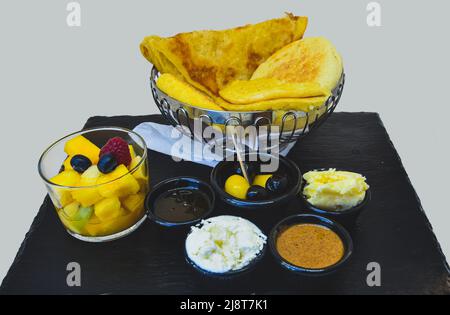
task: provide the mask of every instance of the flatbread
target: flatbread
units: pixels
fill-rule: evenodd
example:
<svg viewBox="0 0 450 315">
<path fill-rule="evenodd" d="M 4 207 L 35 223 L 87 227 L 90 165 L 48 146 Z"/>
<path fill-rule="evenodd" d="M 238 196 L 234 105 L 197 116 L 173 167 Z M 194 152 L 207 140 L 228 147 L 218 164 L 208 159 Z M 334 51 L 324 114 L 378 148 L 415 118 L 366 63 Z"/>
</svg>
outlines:
<svg viewBox="0 0 450 315">
<path fill-rule="evenodd" d="M 293 83 L 284 83 L 278 79 L 270 78 L 263 78 L 244 81 L 237 80 L 231 83 L 219 92 L 221 97 L 227 101 L 236 104 L 247 104 L 269 100 L 283 98 L 298 98 L 322 96 L 330 95 L 330 91 L 322 87 L 317 83 L 313 82 Z"/>
<path fill-rule="evenodd" d="M 157 87 L 162 91 L 173 98 L 181 102 L 204 109 L 215 110 L 223 111 L 223 108 L 215 104 L 215 102 L 207 95 L 186 82 L 169 73 L 164 73 L 166 74 L 161 74 L 156 83 Z"/>
<path fill-rule="evenodd" d="M 232 104 L 220 99 L 221 98 L 216 99 L 216 103 L 222 107 L 229 111 L 240 111 L 244 112 L 249 111 L 255 111 L 278 110 L 291 110 L 302 111 L 307 112 L 324 104 L 328 97 L 326 96 L 320 96 L 318 97 L 292 98 L 284 98 L 269 100 L 247 104 Z"/>
<path fill-rule="evenodd" d="M 316 83 L 325 89 L 332 90 L 336 87 L 341 77 L 343 69 L 342 59 L 336 49 L 330 41 L 323 37 L 316 37 L 312 38 L 305 38 L 294 42 L 276 52 L 256 69 L 251 78 L 252 79 L 270 78 L 277 79 L 285 83 Z"/>
<path fill-rule="evenodd" d="M 223 88 L 229 83 L 236 80 L 249 80 L 256 68 L 274 53 L 286 45 L 302 38 L 307 25 L 307 17 L 299 17 L 288 13 L 285 17 L 222 31 L 215 31 L 209 30 L 178 34 L 172 37 L 166 38 L 155 36 L 146 37 L 140 45 L 141 53 L 162 73 L 167 73 L 183 77 L 188 83 L 210 95 L 219 96 L 219 90 Z"/>
</svg>

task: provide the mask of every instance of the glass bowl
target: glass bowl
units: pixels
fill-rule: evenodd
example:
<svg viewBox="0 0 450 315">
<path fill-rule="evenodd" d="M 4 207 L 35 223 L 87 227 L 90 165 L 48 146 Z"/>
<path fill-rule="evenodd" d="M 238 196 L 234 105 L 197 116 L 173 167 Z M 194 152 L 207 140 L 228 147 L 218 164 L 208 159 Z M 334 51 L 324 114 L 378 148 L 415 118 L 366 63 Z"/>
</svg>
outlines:
<svg viewBox="0 0 450 315">
<path fill-rule="evenodd" d="M 57 212 L 59 218 L 69 234 L 78 239 L 89 242 L 102 242 L 114 240 L 125 236 L 137 229 L 144 221 L 146 217 L 144 206 L 145 197 L 149 190 L 147 147 L 143 138 L 133 131 L 124 128 L 114 127 L 99 127 L 73 133 L 56 141 L 47 148 L 39 159 L 38 170 Z M 129 144 L 132 160 L 129 166 L 120 165 L 108 175 L 97 172 L 92 176 L 86 176 L 70 169 L 70 157 L 65 151 L 66 142 L 77 137 L 82 140 L 87 139 L 93 144 L 100 148 L 110 139 L 114 137 L 121 137 Z M 64 178 L 64 183 L 55 184 L 51 179 L 57 175 Z M 98 154 L 91 154 L 89 158 L 94 160 Z"/>
</svg>

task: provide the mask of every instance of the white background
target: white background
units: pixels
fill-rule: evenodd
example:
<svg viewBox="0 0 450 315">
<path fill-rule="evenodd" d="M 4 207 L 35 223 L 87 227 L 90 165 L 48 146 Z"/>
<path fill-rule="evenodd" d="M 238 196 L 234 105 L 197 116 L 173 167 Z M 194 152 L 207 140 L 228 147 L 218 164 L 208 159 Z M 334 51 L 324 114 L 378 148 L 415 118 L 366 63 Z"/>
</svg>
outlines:
<svg viewBox="0 0 450 315">
<path fill-rule="evenodd" d="M 5 275 L 45 195 L 44 187 L 37 173 L 37 163 L 40 153 L 53 141 L 70 132 L 79 130 L 91 115 L 147 114 L 157 113 L 148 86 L 149 64 L 140 54 L 138 47 L 143 37 L 150 34 L 169 35 L 179 32 L 200 29 L 220 29 L 277 17 L 287 11 L 311 17 L 306 36 L 322 35 L 331 39 L 343 56 L 347 75 L 346 87 L 338 110 L 379 112 L 411 178 L 444 251 L 450 256 L 449 205 L 449 125 L 448 80 L 450 51 L 448 40 L 450 1 L 379 1 L 382 7 L 382 27 L 368 28 L 366 21 L 368 1 L 360 0 L 335 1 L 315 0 L 190 0 L 132 1 L 80 0 L 82 24 L 81 28 L 69 28 L 66 23 L 66 4 L 70 1 L 56 0 L 37 1 L 2 0 L 0 6 L 0 93 L 1 119 L 0 190 L 1 194 L 0 241 L 0 280 Z"/>
</svg>

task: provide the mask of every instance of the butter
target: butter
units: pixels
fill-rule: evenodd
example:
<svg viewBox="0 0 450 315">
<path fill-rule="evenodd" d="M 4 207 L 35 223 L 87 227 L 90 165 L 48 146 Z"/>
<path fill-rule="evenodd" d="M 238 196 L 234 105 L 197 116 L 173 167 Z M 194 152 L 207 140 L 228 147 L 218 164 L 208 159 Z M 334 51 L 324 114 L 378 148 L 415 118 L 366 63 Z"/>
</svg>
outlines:
<svg viewBox="0 0 450 315">
<path fill-rule="evenodd" d="M 266 237 L 257 226 L 245 219 L 233 216 L 219 216 L 202 221 L 199 227 L 195 226 L 191 228 L 191 232 L 187 238 L 185 246 L 188 257 L 198 266 L 204 270 L 216 273 L 224 273 L 233 270 L 238 270 L 248 265 L 262 251 L 266 241 Z"/>
<path fill-rule="evenodd" d="M 346 171 L 336 171 L 334 168 L 327 171 L 310 171 L 303 176 L 307 183 L 303 191 L 303 193 L 309 203 L 318 208 L 326 210 L 347 210 L 358 205 L 364 200 L 366 192 L 369 187 L 366 182 L 366 178 L 360 174 Z"/>
</svg>

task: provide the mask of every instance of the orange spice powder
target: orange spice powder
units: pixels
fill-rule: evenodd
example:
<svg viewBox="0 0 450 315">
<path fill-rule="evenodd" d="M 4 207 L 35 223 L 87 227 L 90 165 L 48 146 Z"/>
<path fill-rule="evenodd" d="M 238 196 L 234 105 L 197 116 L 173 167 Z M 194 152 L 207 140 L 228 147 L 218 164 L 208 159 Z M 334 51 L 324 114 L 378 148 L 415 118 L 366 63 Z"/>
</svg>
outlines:
<svg viewBox="0 0 450 315">
<path fill-rule="evenodd" d="M 341 239 L 336 233 L 325 227 L 312 224 L 299 224 L 290 227 L 281 232 L 276 241 L 276 248 L 281 257 L 290 263 L 296 266 L 309 269 L 322 269 L 333 265 L 340 261 L 344 254 L 344 245 Z"/>
</svg>

